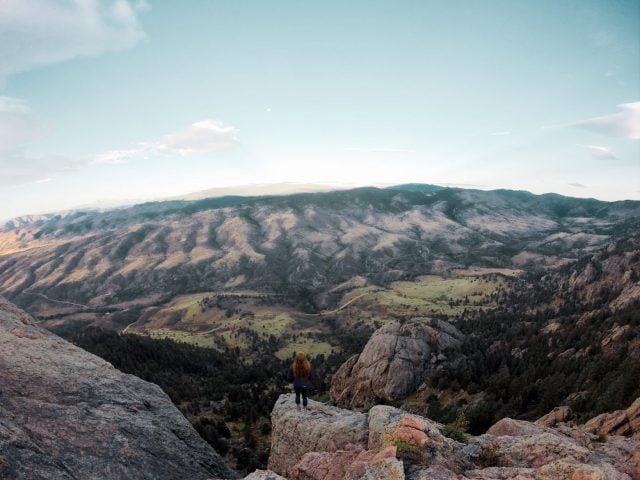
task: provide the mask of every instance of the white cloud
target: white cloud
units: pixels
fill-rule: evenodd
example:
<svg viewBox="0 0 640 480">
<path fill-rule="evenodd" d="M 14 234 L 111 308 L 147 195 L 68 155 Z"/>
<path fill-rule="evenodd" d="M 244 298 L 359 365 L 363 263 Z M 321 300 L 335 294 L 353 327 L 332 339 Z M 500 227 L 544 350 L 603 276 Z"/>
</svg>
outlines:
<svg viewBox="0 0 640 480">
<path fill-rule="evenodd" d="M 615 160 L 618 158 L 613 151 L 607 147 L 595 145 L 578 145 L 585 148 L 586 148 L 593 156 L 599 160 Z"/>
<path fill-rule="evenodd" d="M 597 117 L 575 124 L 578 127 L 611 136 L 623 137 L 631 139 L 640 139 L 640 102 L 633 102 L 618 105 L 621 111 L 617 113 Z"/>
<path fill-rule="evenodd" d="M 123 163 L 140 158 L 144 158 L 156 154 L 176 154 L 182 156 L 211 153 L 227 150 L 235 147 L 240 144 L 236 137 L 238 130 L 235 128 L 210 119 L 206 119 L 192 124 L 188 127 L 165 135 L 161 140 L 139 143 L 136 147 L 128 149 L 113 150 L 96 156 L 94 160 L 97 163 Z"/>
<path fill-rule="evenodd" d="M 142 142 L 132 148 L 109 151 L 91 158 L 74 158 L 58 155 L 36 155 L 30 152 L 31 143 L 48 131 L 47 126 L 29 107 L 24 101 L 13 97 L 0 96 L 0 185 L 4 186 L 32 182 L 43 183 L 50 180 L 52 174 L 72 171 L 91 163 L 122 163 L 155 155 L 177 155 L 184 156 L 217 152 L 233 148 L 239 144 L 236 137 L 237 129 L 213 120 L 205 120 L 194 123 L 188 127 L 166 135 L 159 140 L 150 142 Z"/>
<path fill-rule="evenodd" d="M 11 74 L 48 64 L 85 56 L 92 56 L 103 52 L 120 50 L 131 47 L 145 37 L 138 21 L 138 13 L 148 7 L 146 2 L 123 0 L 1 0 L 0 5 L 0 85 Z"/>
<path fill-rule="evenodd" d="M 490 136 L 506 136 L 511 134 L 511 132 L 509 131 L 500 131 L 491 133 L 490 132 Z"/>
<path fill-rule="evenodd" d="M 571 182 L 567 184 L 575 188 L 586 188 L 586 185 L 576 182 Z"/>
<path fill-rule="evenodd" d="M 197 153 L 207 153 L 230 149 L 238 145 L 238 142 L 235 137 L 237 131 L 234 127 L 227 126 L 215 121 L 207 119 L 202 121 L 196 122 L 184 129 L 166 135 L 163 140 L 158 146 L 159 151 L 177 152 L 181 155 L 187 155 Z"/>
</svg>

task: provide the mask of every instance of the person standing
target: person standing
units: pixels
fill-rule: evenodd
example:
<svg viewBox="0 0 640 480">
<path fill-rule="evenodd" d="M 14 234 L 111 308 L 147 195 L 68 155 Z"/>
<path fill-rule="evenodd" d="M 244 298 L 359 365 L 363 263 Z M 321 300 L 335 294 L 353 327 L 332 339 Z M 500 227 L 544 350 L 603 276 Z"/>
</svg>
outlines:
<svg viewBox="0 0 640 480">
<path fill-rule="evenodd" d="M 306 409 L 308 405 L 308 392 L 311 385 L 312 371 L 311 364 L 305 352 L 299 351 L 295 355 L 290 371 L 290 378 L 294 387 L 296 405 L 300 408 L 300 397 L 302 397 L 302 406 Z"/>
</svg>

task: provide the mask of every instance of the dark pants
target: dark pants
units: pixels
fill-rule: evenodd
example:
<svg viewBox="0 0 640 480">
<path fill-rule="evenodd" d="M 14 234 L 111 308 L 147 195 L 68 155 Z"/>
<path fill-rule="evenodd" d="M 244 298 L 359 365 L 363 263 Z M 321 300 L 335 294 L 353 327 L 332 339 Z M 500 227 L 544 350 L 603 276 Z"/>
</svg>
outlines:
<svg viewBox="0 0 640 480">
<path fill-rule="evenodd" d="M 306 407 L 308 403 L 307 396 L 308 387 L 304 386 L 294 386 L 295 395 L 296 395 L 295 401 L 298 406 L 300 403 L 300 395 L 302 395 L 302 402 L 305 407 Z"/>
</svg>

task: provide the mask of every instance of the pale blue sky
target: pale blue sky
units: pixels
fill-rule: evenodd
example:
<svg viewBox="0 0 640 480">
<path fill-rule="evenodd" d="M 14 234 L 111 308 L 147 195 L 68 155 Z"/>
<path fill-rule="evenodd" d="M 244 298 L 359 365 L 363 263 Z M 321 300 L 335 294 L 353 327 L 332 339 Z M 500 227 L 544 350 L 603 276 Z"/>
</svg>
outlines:
<svg viewBox="0 0 640 480">
<path fill-rule="evenodd" d="M 510 188 L 605 199 L 640 199 L 640 2 L 636 1 L 337 1 L 188 1 L 4 0 L 0 10 L 0 217 L 61 209 L 99 201 L 169 196 L 217 186 L 277 182 L 330 182 L 354 185 L 412 182 L 477 185 L 486 188 Z"/>
</svg>

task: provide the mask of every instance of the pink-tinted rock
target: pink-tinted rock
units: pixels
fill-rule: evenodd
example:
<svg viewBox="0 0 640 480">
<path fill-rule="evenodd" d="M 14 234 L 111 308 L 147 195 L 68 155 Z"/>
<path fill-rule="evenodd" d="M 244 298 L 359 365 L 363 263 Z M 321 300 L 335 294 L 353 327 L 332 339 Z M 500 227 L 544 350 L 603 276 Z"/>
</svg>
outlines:
<svg viewBox="0 0 640 480">
<path fill-rule="evenodd" d="M 581 464 L 566 460 L 558 460 L 539 467 L 536 471 L 536 478 L 542 480 L 630 480 L 630 477 L 626 474 L 618 471 L 611 465 L 607 463 L 603 463 L 596 465 Z"/>
<path fill-rule="evenodd" d="M 536 420 L 536 424 L 547 427 L 552 427 L 560 423 L 566 422 L 570 418 L 572 414 L 571 408 L 567 406 L 561 406 L 555 408 L 550 412 Z"/>
<path fill-rule="evenodd" d="M 289 480 L 387 480 L 405 480 L 402 463 L 397 460 L 395 447 L 391 447 L 378 452 L 355 449 L 332 452 L 313 452 L 304 455 L 300 462 L 290 469 Z"/>
<path fill-rule="evenodd" d="M 581 428 L 584 431 L 598 434 L 609 435 L 632 436 L 636 438 L 640 438 L 640 398 L 638 398 L 626 409 L 608 413 L 601 414 L 586 422 Z"/>
<path fill-rule="evenodd" d="M 565 458 L 578 462 L 586 462 L 590 456 L 590 452 L 587 448 L 577 445 L 573 439 L 558 434 L 548 433 L 534 435 L 517 437 L 512 437 L 506 442 L 500 444 L 499 451 L 500 465 L 504 466 L 525 467 L 537 467 L 549 463 L 558 459 Z"/>
<path fill-rule="evenodd" d="M 498 436 L 527 436 L 540 434 L 546 431 L 543 427 L 530 422 L 508 418 L 503 418 L 497 422 L 487 430 L 487 434 Z"/>
<path fill-rule="evenodd" d="M 368 440 L 355 446 L 322 451 L 325 446 L 333 448 L 322 436 L 336 426 L 332 416 L 339 418 L 352 412 L 339 413 L 340 409 L 326 417 L 327 424 L 323 427 L 324 416 L 320 415 L 315 419 L 297 418 L 303 424 L 310 422 L 316 424 L 303 435 L 289 436 L 290 443 L 295 438 L 306 438 L 302 446 L 291 443 L 281 446 L 281 453 L 298 455 L 305 447 L 309 452 L 289 471 L 288 480 L 380 480 L 384 479 L 435 480 L 640 480 L 640 443 L 637 439 L 613 436 L 605 442 L 598 441 L 595 435 L 583 432 L 569 424 L 561 423 L 552 428 L 543 425 L 507 418 L 496 423 L 487 434 L 475 437 L 470 435 L 466 444 L 457 442 L 442 435 L 440 424 L 394 407 L 380 405 L 371 408 L 368 414 Z M 274 415 L 274 430 L 278 429 L 277 422 L 283 415 Z M 290 429 L 303 428 L 292 424 Z M 404 466 L 396 457 L 404 459 Z"/>
</svg>

